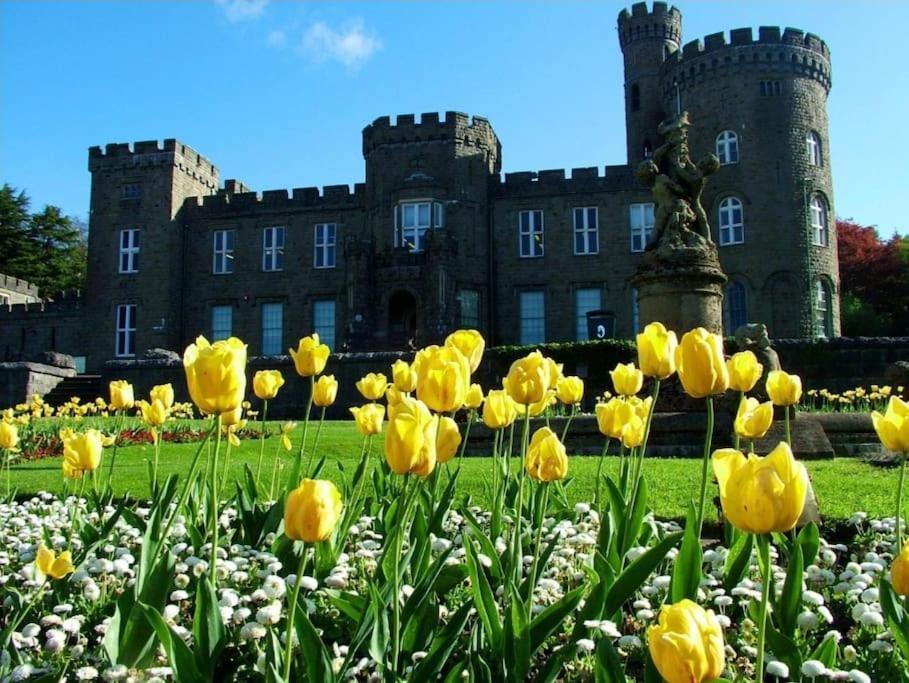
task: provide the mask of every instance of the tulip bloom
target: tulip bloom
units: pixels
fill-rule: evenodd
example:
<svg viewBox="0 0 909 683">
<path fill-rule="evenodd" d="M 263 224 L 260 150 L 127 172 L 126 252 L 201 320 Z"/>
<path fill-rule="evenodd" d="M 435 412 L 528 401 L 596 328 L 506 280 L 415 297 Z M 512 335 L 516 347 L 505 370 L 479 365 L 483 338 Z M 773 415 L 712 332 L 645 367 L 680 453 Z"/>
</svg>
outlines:
<svg viewBox="0 0 909 683">
<path fill-rule="evenodd" d="M 729 375 L 729 388 L 742 392 L 750 392 L 763 374 L 763 365 L 759 363 L 755 355 L 752 351 L 744 351 L 735 354 L 727 360 L 727 368 Z"/>
<path fill-rule="evenodd" d="M 391 418 L 392 412 L 394 407 L 399 404 L 404 396 L 408 395 L 398 390 L 394 384 L 390 384 L 387 389 L 385 397 L 388 405 L 388 417 Z"/>
<path fill-rule="evenodd" d="M 459 429 L 457 425 L 453 419 L 447 416 L 441 416 L 439 420 L 436 447 L 436 454 L 437 462 L 441 464 L 449 461 L 454 458 L 462 441 Z"/>
<path fill-rule="evenodd" d="M 633 363 L 623 364 L 619 363 L 610 373 L 614 388 L 617 394 L 628 396 L 636 395 L 641 389 L 643 384 L 643 373 L 635 367 Z"/>
<path fill-rule="evenodd" d="M 504 388 L 515 402 L 524 406 L 536 403 L 542 400 L 546 392 L 550 388 L 552 381 L 552 375 L 554 364 L 537 350 L 532 352 L 523 358 L 516 360 L 512 364 L 504 381 Z"/>
<path fill-rule="evenodd" d="M 679 378 L 687 394 L 696 399 L 723 393 L 729 388 L 729 374 L 723 355 L 723 343 L 720 335 L 711 333 L 703 328 L 697 328 L 684 334 L 675 354 L 676 365 Z"/>
<path fill-rule="evenodd" d="M 260 399 L 265 400 L 273 399 L 285 382 L 281 372 L 278 370 L 262 370 L 256 372 L 253 379 L 253 387 L 255 395 Z"/>
<path fill-rule="evenodd" d="M 763 458 L 750 454 L 746 457 L 739 451 L 732 449 L 721 449 L 713 453 L 713 469 L 719 485 L 722 508 L 729 521 L 738 528 L 749 533 L 761 534 L 788 531 L 795 526 L 803 510 L 809 483 L 807 472 L 803 464 L 795 460 L 787 443 L 781 442 L 770 454 Z"/>
<path fill-rule="evenodd" d="M 713 611 L 704 609 L 692 600 L 684 599 L 677 603 L 663 607 L 660 613 L 658 625 L 651 626 L 646 633 L 651 657 L 659 673 L 667 683 L 703 683 L 720 677 L 725 667 L 725 655 L 722 629 Z"/>
<path fill-rule="evenodd" d="M 595 410 L 598 427 L 601 434 L 608 437 L 617 439 L 621 438 L 621 432 L 623 425 L 619 411 L 623 401 L 619 398 L 615 397 L 604 403 L 600 403 L 596 405 Z"/>
<path fill-rule="evenodd" d="M 640 418 L 637 414 L 633 414 L 622 427 L 621 432 L 621 438 L 622 444 L 625 448 L 629 449 L 638 447 L 642 445 L 644 440 L 646 427 L 646 422 Z"/>
<path fill-rule="evenodd" d="M 18 450 L 17 446 L 19 442 L 18 430 L 15 424 L 8 422 L 4 420 L 0 420 L 0 448 L 12 452 Z"/>
<path fill-rule="evenodd" d="M 582 400 L 584 391 L 584 382 L 580 377 L 574 376 L 568 376 L 560 379 L 557 383 L 556 389 L 558 400 L 567 405 L 574 405 L 578 403 Z"/>
<path fill-rule="evenodd" d="M 797 405 L 802 395 L 802 386 L 800 376 L 792 374 L 791 375 L 781 370 L 773 370 L 768 373 L 766 384 L 766 390 L 773 404 L 779 406 Z"/>
<path fill-rule="evenodd" d="M 57 557 L 52 550 L 47 548 L 42 542 L 38 547 L 35 562 L 35 567 L 40 577 L 49 577 L 53 579 L 61 579 L 74 572 L 74 567 L 71 560 L 71 554 L 68 550 L 60 553 Z"/>
<path fill-rule="evenodd" d="M 355 386 L 364 398 L 374 401 L 383 397 L 387 388 L 388 384 L 386 376 L 381 373 L 369 373 L 356 382 Z"/>
<path fill-rule="evenodd" d="M 437 459 L 437 445 L 439 426 L 439 418 L 431 414 L 427 405 L 420 400 L 403 396 L 401 402 L 395 407 L 394 416 L 390 419 L 385 439 L 385 457 L 391 470 L 398 474 L 413 473 L 425 478 L 434 470 Z"/>
<path fill-rule="evenodd" d="M 891 567 L 891 584 L 896 593 L 903 596 L 909 596 L 909 543 L 906 543 L 893 561 Z"/>
<path fill-rule="evenodd" d="M 480 364 L 485 347 L 485 341 L 482 335 L 476 330 L 471 329 L 467 330 L 462 329 L 452 333 L 445 339 L 445 345 L 451 347 L 455 347 L 467 358 L 471 373 L 475 372 Z"/>
<path fill-rule="evenodd" d="M 338 383 L 333 375 L 323 375 L 314 383 L 313 394 L 313 403 L 318 407 L 327 407 L 332 405 L 336 400 L 338 389 Z"/>
<path fill-rule="evenodd" d="M 562 479 L 566 476 L 568 468 L 568 461 L 565 447 L 554 432 L 548 427 L 539 428 L 533 435 L 525 459 L 525 467 L 529 476 L 541 482 L 549 482 Z"/>
<path fill-rule="evenodd" d="M 503 389 L 489 391 L 483 405 L 483 420 L 485 425 L 491 429 L 501 429 L 507 427 L 513 423 L 517 416 L 517 408 L 515 403 L 507 392 Z"/>
<path fill-rule="evenodd" d="M 350 408 L 350 412 L 353 414 L 358 431 L 364 436 L 370 436 L 381 432 L 385 413 L 385 407 L 379 404 L 372 403 L 357 407 Z"/>
<path fill-rule="evenodd" d="M 159 399 L 155 399 L 152 402 L 142 401 L 137 402 L 143 422 L 152 427 L 156 427 L 165 423 L 169 416 L 169 411 Z"/>
<path fill-rule="evenodd" d="M 168 411 L 174 404 L 174 390 L 172 384 L 169 383 L 155 386 L 150 390 L 150 398 L 152 401 L 159 400 Z"/>
<path fill-rule="evenodd" d="M 285 504 L 284 517 L 284 533 L 290 539 L 303 541 L 307 543 L 318 543 L 329 538 L 340 520 L 343 505 L 341 495 L 333 483 L 325 480 L 304 479 L 298 487 L 289 493 Z"/>
<path fill-rule="evenodd" d="M 110 399 L 109 406 L 115 410 L 126 410 L 134 407 L 134 391 L 132 385 L 128 382 L 124 380 L 110 381 L 109 387 L 110 393 Z"/>
<path fill-rule="evenodd" d="M 676 350 L 678 343 L 675 332 L 667 330 L 663 324 L 658 322 L 654 322 L 647 325 L 642 333 L 637 335 L 638 365 L 645 376 L 661 379 L 668 379 L 676 370 Z"/>
<path fill-rule="evenodd" d="M 111 442 L 99 431 L 93 428 L 79 434 L 68 428 L 60 431 L 60 437 L 63 443 L 63 461 L 62 465 L 64 474 L 67 478 L 76 479 L 81 478 L 85 472 L 96 470 L 100 464 L 103 447 Z"/>
<path fill-rule="evenodd" d="M 464 401 L 464 407 L 471 410 L 474 410 L 480 407 L 484 399 L 482 387 L 476 383 L 470 385 Z"/>
<path fill-rule="evenodd" d="M 321 344 L 318 333 L 313 333 L 312 335 L 299 339 L 297 350 L 289 349 L 290 354 L 294 362 L 297 373 L 303 377 L 310 377 L 320 374 L 324 369 L 331 351 L 327 345 Z"/>
<path fill-rule="evenodd" d="M 541 400 L 533 404 L 528 405 L 526 409 L 531 417 L 535 417 L 541 415 L 549 406 L 553 405 L 557 402 L 555 390 L 550 389 L 546 392 Z"/>
<path fill-rule="evenodd" d="M 417 381 L 417 375 L 412 365 L 399 358 L 392 366 L 392 372 L 393 384 L 399 392 L 405 393 L 409 393 L 415 390 Z"/>
<path fill-rule="evenodd" d="M 773 419 L 773 406 L 771 402 L 760 403 L 754 398 L 742 398 L 734 422 L 735 433 L 741 438 L 752 440 L 763 438 L 771 426 Z"/>
<path fill-rule="evenodd" d="M 872 412 L 872 420 L 874 428 L 882 444 L 889 450 L 896 453 L 909 453 L 909 404 L 895 396 L 891 396 L 884 415 L 877 411 Z"/>
<path fill-rule="evenodd" d="M 467 358 L 455 346 L 430 346 L 418 353 L 414 363 L 418 378 L 416 390 L 417 397 L 431 409 L 441 413 L 452 412 L 462 407 L 470 386 L 470 366 Z"/>
<path fill-rule="evenodd" d="M 208 414 L 220 414 L 234 410 L 243 402 L 246 385 L 246 373 L 247 347 L 238 339 L 233 337 L 210 344 L 203 336 L 199 336 L 195 343 L 189 345 L 184 353 L 183 360 L 189 393 L 193 401 L 202 412 Z"/>
</svg>

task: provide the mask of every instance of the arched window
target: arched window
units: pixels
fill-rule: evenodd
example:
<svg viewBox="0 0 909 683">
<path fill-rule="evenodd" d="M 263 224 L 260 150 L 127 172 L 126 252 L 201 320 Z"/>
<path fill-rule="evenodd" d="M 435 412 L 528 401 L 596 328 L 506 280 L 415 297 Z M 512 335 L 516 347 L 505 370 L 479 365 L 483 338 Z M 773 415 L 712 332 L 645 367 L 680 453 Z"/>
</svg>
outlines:
<svg viewBox="0 0 909 683">
<path fill-rule="evenodd" d="M 736 133 L 730 130 L 725 130 L 717 136 L 715 145 L 716 149 L 716 154 L 719 159 L 721 165 L 725 165 L 738 163 L 739 159 L 738 139 Z"/>
<path fill-rule="evenodd" d="M 742 282 L 733 280 L 729 282 L 725 289 L 723 303 L 723 321 L 725 333 L 729 335 L 733 334 L 736 329 L 747 323 L 747 308 L 746 291 L 745 286 Z"/>
<path fill-rule="evenodd" d="M 812 197 L 810 204 L 810 215 L 813 239 L 813 245 L 825 247 L 829 245 L 829 221 L 827 205 L 823 197 L 816 195 Z"/>
<path fill-rule="evenodd" d="M 743 205 L 741 201 L 735 197 L 728 197 L 723 199 L 719 206 L 719 242 L 721 246 L 739 244 L 744 243 Z"/>
<path fill-rule="evenodd" d="M 828 282 L 821 277 L 816 281 L 815 292 L 815 330 L 818 336 L 827 338 L 832 336 L 833 332 L 832 317 L 832 299 L 831 288 Z"/>
<path fill-rule="evenodd" d="M 820 135 L 815 131 L 809 131 L 806 138 L 807 149 L 809 164 L 815 166 L 823 166 L 823 153 Z"/>
</svg>

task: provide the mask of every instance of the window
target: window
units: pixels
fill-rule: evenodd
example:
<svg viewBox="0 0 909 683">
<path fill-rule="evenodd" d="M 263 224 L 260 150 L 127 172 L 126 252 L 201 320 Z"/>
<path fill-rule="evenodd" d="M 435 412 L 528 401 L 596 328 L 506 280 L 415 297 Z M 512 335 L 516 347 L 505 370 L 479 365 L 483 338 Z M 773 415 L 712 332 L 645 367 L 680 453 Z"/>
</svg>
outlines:
<svg viewBox="0 0 909 683">
<path fill-rule="evenodd" d="M 84 374 L 86 369 L 86 356 L 73 356 L 74 366 L 77 374 Z"/>
<path fill-rule="evenodd" d="M 519 212 L 519 256 L 523 258 L 542 257 L 544 244 L 543 239 L 543 212 L 540 210 L 528 210 Z"/>
<path fill-rule="evenodd" d="M 520 344 L 527 344 L 543 343 L 545 339 L 545 316 L 544 291 L 527 291 L 520 293 Z"/>
<path fill-rule="evenodd" d="M 821 279 L 816 280 L 815 303 L 815 330 L 818 336 L 827 338 L 832 336 L 832 328 L 831 289 L 828 283 Z"/>
<path fill-rule="evenodd" d="M 314 230 L 314 268 L 334 268 L 336 264 L 336 224 L 332 223 L 316 224 Z"/>
<path fill-rule="evenodd" d="M 807 149 L 809 164 L 815 166 L 822 166 L 823 164 L 822 148 L 820 136 L 816 131 L 810 131 L 806 138 Z"/>
<path fill-rule="evenodd" d="M 464 289 L 459 291 L 458 295 L 458 299 L 460 306 L 460 325 L 462 328 L 473 329 L 479 328 L 479 293 L 475 290 Z"/>
<path fill-rule="evenodd" d="M 213 264 L 213 274 L 228 274 L 233 273 L 234 267 L 234 230 L 215 230 L 214 235 Z"/>
<path fill-rule="evenodd" d="M 778 96 L 782 94 L 782 85 L 781 81 L 775 80 L 770 81 L 760 81 L 759 86 L 761 96 Z"/>
<path fill-rule="evenodd" d="M 630 204 L 631 252 L 643 252 L 651 236 L 654 225 L 654 203 Z"/>
<path fill-rule="evenodd" d="M 285 234 L 285 229 L 282 225 L 275 227 L 266 227 L 263 231 L 263 263 L 262 267 L 263 271 L 279 271 L 283 269 L 283 265 Z"/>
<path fill-rule="evenodd" d="M 407 247 L 412 252 L 418 252 L 423 251 L 425 244 L 425 233 L 432 228 L 442 228 L 444 224 L 444 210 L 441 202 L 422 201 L 402 203 L 395 208 L 395 247 Z"/>
<path fill-rule="evenodd" d="M 226 339 L 232 336 L 232 306 L 228 305 L 219 305 L 211 307 L 211 318 L 212 342 L 220 340 Z"/>
<path fill-rule="evenodd" d="M 261 351 L 262 355 L 277 355 L 283 353 L 283 304 L 279 303 L 264 303 L 261 307 L 262 347 Z"/>
<path fill-rule="evenodd" d="M 130 357 L 135 356 L 136 350 L 136 318 L 137 306 L 134 304 L 123 304 L 116 307 L 116 320 L 115 357 Z"/>
<path fill-rule="evenodd" d="M 143 191 L 142 183 L 127 183 L 122 186 L 122 199 L 137 199 L 142 197 Z"/>
<path fill-rule="evenodd" d="M 596 207 L 574 208 L 574 253 L 577 255 L 594 254 L 598 254 L 598 211 Z"/>
<path fill-rule="evenodd" d="M 817 195 L 811 198 L 810 207 L 810 216 L 813 240 L 813 245 L 825 247 L 829 245 L 829 223 L 827 206 L 825 200 L 821 197 Z"/>
<path fill-rule="evenodd" d="M 716 154 L 719 159 L 721 165 L 725 165 L 738 163 L 739 159 L 738 141 L 737 134 L 730 130 L 725 130 L 718 135 L 715 142 Z"/>
<path fill-rule="evenodd" d="M 587 322 L 587 312 L 601 309 L 601 292 L 600 288 L 584 288 L 575 290 L 576 326 L 576 339 L 580 341 L 584 341 L 589 340 Z"/>
<path fill-rule="evenodd" d="M 139 229 L 126 229 L 120 231 L 119 246 L 119 272 L 125 274 L 138 272 L 139 243 Z"/>
<path fill-rule="evenodd" d="M 744 242 L 743 208 L 740 200 L 735 197 L 727 197 L 720 202 L 719 211 L 719 242 L 721 246 L 739 244 Z"/>
<path fill-rule="evenodd" d="M 318 333 L 321 342 L 333 349 L 335 345 L 335 300 L 314 301 L 313 312 L 313 324 L 314 332 Z"/>
<path fill-rule="evenodd" d="M 746 291 L 744 284 L 741 282 L 732 280 L 725 288 L 723 304 L 724 328 L 726 334 L 730 335 L 734 334 L 735 330 L 747 323 L 747 314 Z"/>
<path fill-rule="evenodd" d="M 631 314 L 632 322 L 631 335 L 632 337 L 641 331 L 640 321 L 639 306 L 638 291 L 636 288 L 632 288 L 631 292 L 632 298 L 632 307 Z"/>
</svg>

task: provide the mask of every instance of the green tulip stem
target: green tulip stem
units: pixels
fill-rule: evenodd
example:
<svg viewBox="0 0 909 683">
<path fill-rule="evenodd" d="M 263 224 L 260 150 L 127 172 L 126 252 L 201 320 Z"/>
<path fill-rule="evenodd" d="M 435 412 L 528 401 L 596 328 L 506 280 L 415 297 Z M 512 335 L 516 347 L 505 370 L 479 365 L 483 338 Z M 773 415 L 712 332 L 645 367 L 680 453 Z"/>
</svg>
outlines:
<svg viewBox="0 0 909 683">
<path fill-rule="evenodd" d="M 213 458 L 213 463 L 210 482 L 211 486 L 211 558 L 209 570 L 210 574 L 210 580 L 213 592 L 217 590 L 216 566 L 217 560 L 219 521 L 219 507 L 218 468 L 218 459 L 220 451 L 221 441 L 221 416 L 219 415 L 215 420 L 217 432 L 216 443 Z"/>
<path fill-rule="evenodd" d="M 790 408 L 787 404 L 784 408 L 785 424 L 786 442 L 791 448 L 792 442 L 791 436 L 790 419 Z"/>
<path fill-rule="evenodd" d="M 224 486 L 229 477 L 231 453 L 232 453 L 232 446 L 229 439 L 228 439 L 226 448 L 224 465 L 223 464 L 218 486 L 218 496 L 219 500 L 223 496 L 224 490 Z"/>
<path fill-rule="evenodd" d="M 570 412 L 565 424 L 562 433 L 560 441 L 564 444 L 569 428 L 578 408 L 578 404 L 572 404 L 570 408 Z"/>
<path fill-rule="evenodd" d="M 263 401 L 263 411 L 261 420 L 260 439 L 260 451 L 257 465 L 255 483 L 258 490 L 262 465 L 264 456 L 265 440 L 267 415 L 268 403 L 267 399 Z"/>
<path fill-rule="evenodd" d="M 320 412 L 319 424 L 318 423 L 314 440 L 310 460 L 310 462 L 315 455 L 320 438 L 321 433 L 324 422 L 326 407 L 322 405 Z"/>
<path fill-rule="evenodd" d="M 541 482 L 540 486 L 542 490 L 540 493 L 542 500 L 540 504 L 540 518 L 538 521 L 533 561 L 529 578 L 529 584 L 527 604 L 527 614 L 528 622 L 531 622 L 534 590 L 538 581 L 537 571 L 542 572 L 545 567 L 539 567 L 538 563 L 541 552 L 542 536 L 548 501 L 549 487 L 549 482 Z"/>
<path fill-rule="evenodd" d="M 155 492 L 157 491 L 158 473 L 160 446 L 161 436 L 156 429 L 154 439 L 154 456 L 151 488 L 152 496 L 154 499 Z"/>
<path fill-rule="evenodd" d="M 707 424 L 703 456 L 702 461 L 699 506 L 697 519 L 698 527 L 698 536 L 700 539 L 705 513 L 708 470 L 714 425 L 714 408 L 712 396 L 706 396 L 707 416 Z"/>
<path fill-rule="evenodd" d="M 904 516 L 903 503 L 903 491 L 906 467 L 907 453 L 903 453 L 901 461 L 900 472 L 897 495 L 896 524 L 896 541 L 897 539 L 896 555 L 902 550 L 902 528 Z"/>
<path fill-rule="evenodd" d="M 760 567 L 762 576 L 762 593 L 759 617 L 759 626 L 755 683 L 763 682 L 765 650 L 766 626 L 770 586 L 772 579 L 770 560 L 770 541 L 768 536 L 764 534 L 757 534 L 755 538 L 759 552 Z"/>
<path fill-rule="evenodd" d="M 122 430 L 125 417 L 124 413 L 119 413 L 118 418 L 115 435 L 114 436 L 113 450 L 110 463 L 108 470 L 107 485 L 108 490 L 112 491 L 112 479 L 117 452 L 120 439 L 120 435 Z"/>
<path fill-rule="evenodd" d="M 642 471 L 642 466 L 645 455 L 651 429 L 653 415 L 655 410 L 661 387 L 661 381 L 659 377 L 655 378 L 651 396 L 652 398 L 645 425 L 644 439 L 639 450 L 639 457 L 641 462 L 640 469 Z"/>
<path fill-rule="evenodd" d="M 499 487 L 499 479 L 501 472 L 499 460 L 499 440 L 501 430 L 493 430 L 493 437 L 492 453 L 493 463 L 493 484 L 492 489 L 497 498 L 498 495 Z"/>
<path fill-rule="evenodd" d="M 287 625 L 286 640 L 284 658 L 284 672 L 283 681 L 290 681 L 291 665 L 292 661 L 295 612 L 300 590 L 301 582 L 304 574 L 308 552 L 307 551 L 306 543 L 304 542 L 297 570 L 295 583 L 291 598 L 289 605 L 289 611 L 287 619 Z"/>
<path fill-rule="evenodd" d="M 525 406 L 525 412 L 522 433 L 521 454 L 518 496 L 517 505 L 515 511 L 515 528 L 513 540 L 513 568 L 516 584 L 520 582 L 523 558 L 521 532 L 522 534 L 523 502 L 526 474 L 525 462 L 529 440 L 529 431 L 530 415 L 529 406 Z"/>
<path fill-rule="evenodd" d="M 738 432 L 734 426 L 733 433 L 733 447 L 736 451 L 740 449 L 740 436 Z M 745 398 L 745 391 L 740 391 L 739 406 Z"/>
<path fill-rule="evenodd" d="M 412 490 L 408 491 L 409 475 L 404 475 L 401 500 L 403 507 L 395 541 L 395 553 L 393 559 L 394 569 L 392 603 L 393 608 L 392 623 L 392 660 L 391 664 L 392 676 L 397 679 L 399 657 L 401 642 L 400 587 L 402 576 L 400 565 L 400 559 L 403 552 L 403 542 L 405 534 L 409 534 L 411 512 L 412 508 L 412 502 L 418 498 L 417 491 L 418 484 L 415 480 Z"/>
<path fill-rule="evenodd" d="M 749 442 L 750 448 L 750 452 L 754 454 L 755 450 L 754 440 L 750 440 Z"/>
<path fill-rule="evenodd" d="M 458 453 L 459 464 L 465 453 L 472 425 L 475 419 L 476 412 L 473 408 L 468 411 L 468 415 L 464 437 L 461 443 L 459 454 Z"/>
<path fill-rule="evenodd" d="M 11 466 L 10 468 L 11 451 L 6 449 L 2 449 L 3 457 L 3 463 L 6 469 L 7 489 L 7 498 L 9 498 L 11 494 L 11 472 L 10 474 Z"/>
<path fill-rule="evenodd" d="M 594 501 L 594 507 L 600 512 L 599 506 L 602 477 L 602 470 L 605 458 L 608 453 L 610 443 L 610 439 L 607 437 L 600 455 L 597 470 L 596 483 Z M 620 477 L 621 475 L 621 470 L 624 465 L 624 449 L 620 447 Z"/>
<path fill-rule="evenodd" d="M 83 496 L 85 487 L 85 476 L 84 473 L 80 480 L 79 493 L 75 506 L 75 510 L 66 547 L 72 552 L 72 543 L 77 528 L 80 522 L 81 504 L 81 500 Z"/>
<path fill-rule="evenodd" d="M 297 457 L 295 466 L 291 473 L 292 475 L 292 480 L 288 482 L 288 489 L 292 489 L 296 487 L 299 482 L 294 480 L 299 478 L 302 471 L 303 461 L 303 456 L 306 443 L 309 419 L 313 400 L 315 379 L 314 376 L 310 376 L 310 390 L 304 417 L 302 434 L 300 446 Z"/>
</svg>

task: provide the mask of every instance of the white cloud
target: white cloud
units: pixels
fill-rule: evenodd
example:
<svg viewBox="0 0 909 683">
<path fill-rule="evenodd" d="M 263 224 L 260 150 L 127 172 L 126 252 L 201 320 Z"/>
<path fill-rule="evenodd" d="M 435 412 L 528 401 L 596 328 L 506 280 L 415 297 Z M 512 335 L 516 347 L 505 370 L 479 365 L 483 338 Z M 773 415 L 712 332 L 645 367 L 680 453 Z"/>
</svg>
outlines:
<svg viewBox="0 0 909 683">
<path fill-rule="evenodd" d="M 221 8 L 225 16 L 229 22 L 235 23 L 252 20 L 256 19 L 263 14 L 269 0 L 216 0 L 216 4 Z"/>
<path fill-rule="evenodd" d="M 382 49 L 382 42 L 377 36 L 366 30 L 362 19 L 355 19 L 337 29 L 322 20 L 312 24 L 305 32 L 300 47 L 301 51 L 316 62 L 337 61 L 349 68 L 356 68 L 368 60 L 377 52 Z"/>
<path fill-rule="evenodd" d="M 282 47 L 286 42 L 286 33 L 281 30 L 271 30 L 266 37 L 266 45 L 270 47 Z"/>
</svg>

